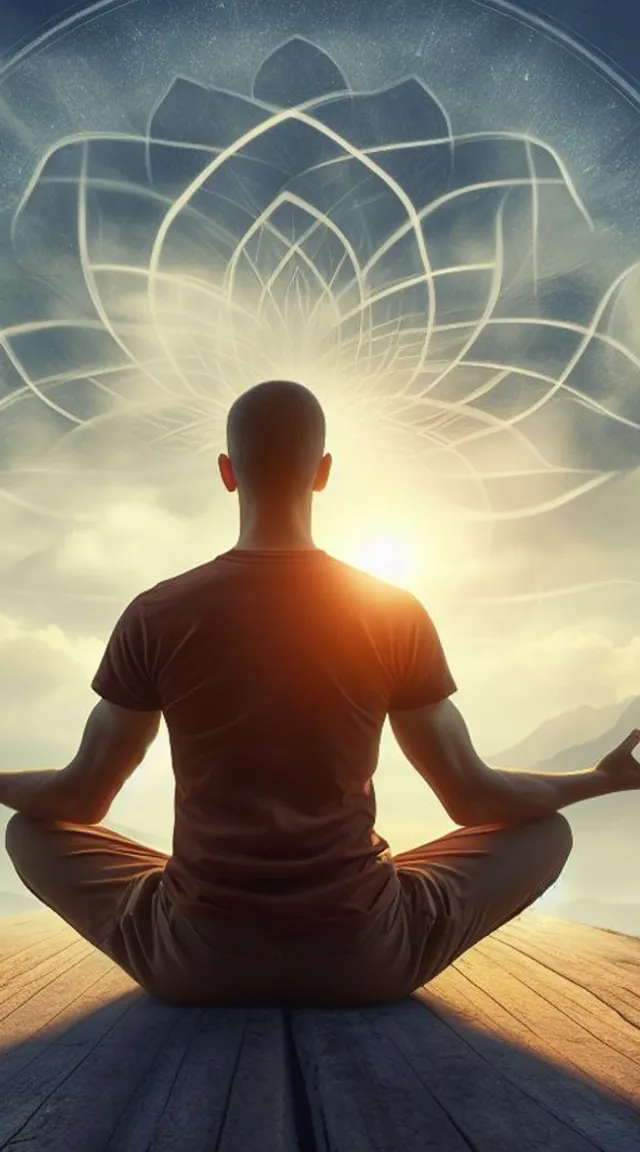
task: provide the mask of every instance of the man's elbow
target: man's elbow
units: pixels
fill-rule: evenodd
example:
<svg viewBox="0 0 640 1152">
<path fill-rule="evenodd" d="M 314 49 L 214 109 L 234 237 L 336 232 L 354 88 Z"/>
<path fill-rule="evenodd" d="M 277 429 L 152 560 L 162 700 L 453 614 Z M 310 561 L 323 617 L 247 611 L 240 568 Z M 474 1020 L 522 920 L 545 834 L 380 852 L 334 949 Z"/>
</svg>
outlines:
<svg viewBox="0 0 640 1152">
<path fill-rule="evenodd" d="M 100 810 L 99 812 L 93 811 L 88 814 L 84 814 L 82 819 L 78 820 L 77 823 L 89 826 L 93 826 L 101 824 L 107 815 L 108 809 L 106 810 Z"/>
<path fill-rule="evenodd" d="M 86 797 L 83 801 L 79 801 L 79 812 L 80 818 L 77 822 L 88 825 L 96 825 L 101 823 L 106 817 L 110 809 L 115 798 L 115 794 L 107 800 L 103 797 L 97 798 L 94 796 Z"/>
<path fill-rule="evenodd" d="M 112 803 L 105 804 L 102 798 L 98 797 L 92 792 L 87 791 L 86 787 L 79 786 L 78 780 L 70 773 L 68 780 L 61 772 L 57 792 L 55 808 L 59 810 L 60 814 L 58 818 L 66 822 L 89 826 L 102 823 Z"/>
<path fill-rule="evenodd" d="M 451 820 L 460 827 L 472 827 L 481 825 L 483 821 L 476 809 L 471 806 L 466 806 L 462 808 L 449 809 L 448 814 Z"/>
<path fill-rule="evenodd" d="M 498 818 L 495 805 L 492 801 L 494 793 L 489 789 L 474 791 L 469 791 L 459 798 L 457 802 L 448 807 L 448 813 L 453 822 L 462 827 L 477 827 L 496 822 Z"/>
<path fill-rule="evenodd" d="M 84 826 L 91 826 L 100 824 L 104 819 L 109 809 L 102 805 L 98 806 L 92 801 L 86 801 L 78 797 L 70 800 L 69 805 L 64 807 L 69 814 L 63 818 L 68 822 Z"/>
</svg>

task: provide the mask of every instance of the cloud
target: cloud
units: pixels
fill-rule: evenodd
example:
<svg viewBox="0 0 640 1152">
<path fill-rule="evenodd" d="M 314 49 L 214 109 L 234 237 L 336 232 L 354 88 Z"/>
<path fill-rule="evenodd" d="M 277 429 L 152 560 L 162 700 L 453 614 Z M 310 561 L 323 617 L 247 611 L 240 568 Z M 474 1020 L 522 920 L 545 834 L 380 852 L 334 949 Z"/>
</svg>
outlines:
<svg viewBox="0 0 640 1152">
<path fill-rule="evenodd" d="M 69 637 L 61 628 L 54 624 L 41 628 L 32 629 L 3 614 L 0 618 L 0 689 L 4 700 L 14 697 L 18 700 L 27 691 L 36 692 L 42 697 L 65 690 L 64 685 L 89 670 L 100 655 L 100 642 L 92 637 Z"/>
<path fill-rule="evenodd" d="M 474 742 L 481 755 L 489 758 L 524 738 L 547 718 L 584 705 L 596 707 L 615 703 L 640 693 L 640 635 L 614 637 L 610 620 L 600 617 L 579 623 L 558 627 L 545 633 L 527 635 L 516 630 L 509 635 L 498 633 L 493 644 L 457 636 L 449 646 L 451 667 L 461 689 L 456 701 L 467 719 Z"/>
<path fill-rule="evenodd" d="M 0 619 L 0 764 L 6 769 L 25 767 L 61 767 L 76 753 L 88 707 L 97 700 L 88 686 L 100 660 L 103 644 L 94 636 L 71 636 L 54 624 L 35 628 L 3 614 Z"/>
<path fill-rule="evenodd" d="M 27 768 L 63 768 L 77 752 L 86 720 L 99 699 L 89 684 L 103 655 L 105 640 L 93 635 L 71 635 L 55 624 L 35 628 L 2 614 L 0 624 L 0 771 Z M 147 755 L 144 764 L 127 783 L 115 801 L 110 817 L 158 831 L 170 838 L 173 795 L 170 748 L 165 723 Z"/>
</svg>

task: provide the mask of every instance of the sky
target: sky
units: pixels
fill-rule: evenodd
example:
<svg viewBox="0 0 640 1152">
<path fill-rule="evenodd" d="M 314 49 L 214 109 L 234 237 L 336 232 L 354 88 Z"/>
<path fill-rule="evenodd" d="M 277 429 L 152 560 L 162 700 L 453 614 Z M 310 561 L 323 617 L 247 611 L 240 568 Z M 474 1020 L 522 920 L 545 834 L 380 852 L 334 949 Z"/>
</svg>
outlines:
<svg viewBox="0 0 640 1152">
<path fill-rule="evenodd" d="M 640 693 L 640 549 L 635 512 L 640 496 L 640 338 L 635 321 L 640 301 L 640 73 L 632 48 L 640 30 L 633 3 L 372 2 L 259 3 L 254 0 L 27 5 L 5 0 L 0 38 L 0 691 L 0 764 L 5 767 L 63 766 L 73 757 L 95 696 L 88 687 L 118 614 L 137 593 L 234 545 L 238 510 L 216 474 L 227 408 L 240 391 L 269 376 L 293 377 L 313 388 L 325 406 L 334 470 L 328 489 L 316 498 L 314 530 L 318 546 L 418 594 L 437 624 L 459 690 L 455 698 L 485 759 L 514 744 L 548 718 L 582 705 L 610 705 Z M 397 851 L 451 826 L 386 734 L 376 784 L 382 830 Z M 172 792 L 165 732 L 111 809 L 126 824 L 170 831 Z"/>
</svg>

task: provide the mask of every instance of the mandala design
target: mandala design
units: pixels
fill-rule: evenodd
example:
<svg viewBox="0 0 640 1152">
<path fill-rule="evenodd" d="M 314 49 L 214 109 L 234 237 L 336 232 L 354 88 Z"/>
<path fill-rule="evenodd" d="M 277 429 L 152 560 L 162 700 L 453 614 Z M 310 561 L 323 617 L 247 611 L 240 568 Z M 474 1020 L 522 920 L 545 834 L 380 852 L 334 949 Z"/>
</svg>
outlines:
<svg viewBox="0 0 640 1152">
<path fill-rule="evenodd" d="M 443 105 L 420 79 L 409 75 L 383 91 L 355 92 L 333 59 L 318 46 L 296 37 L 265 58 L 246 96 L 177 77 L 150 116 L 147 135 L 81 133 L 61 140 L 40 161 L 13 216 L 11 258 L 4 263 L 0 338 L 1 434 L 10 457 L 25 418 L 38 417 L 33 449 L 52 471 L 61 452 L 81 441 L 91 457 L 93 438 L 105 421 L 117 427 L 105 468 L 125 458 L 165 472 L 220 450 L 225 414 L 234 397 L 261 378 L 294 378 L 312 387 L 351 440 L 368 428 L 382 434 L 391 457 L 422 468 L 443 499 L 474 518 L 490 519 L 539 515 L 637 465 L 639 357 L 612 322 L 624 294 L 638 287 L 635 265 L 604 289 L 595 271 L 600 238 L 560 155 L 543 141 L 517 132 L 458 133 Z M 568 269 L 557 266 L 557 227 L 566 228 L 580 254 Z M 19 499 L 19 467 L 5 473 L 4 494 Z M 560 422 L 571 433 L 555 448 L 553 430 Z"/>
</svg>

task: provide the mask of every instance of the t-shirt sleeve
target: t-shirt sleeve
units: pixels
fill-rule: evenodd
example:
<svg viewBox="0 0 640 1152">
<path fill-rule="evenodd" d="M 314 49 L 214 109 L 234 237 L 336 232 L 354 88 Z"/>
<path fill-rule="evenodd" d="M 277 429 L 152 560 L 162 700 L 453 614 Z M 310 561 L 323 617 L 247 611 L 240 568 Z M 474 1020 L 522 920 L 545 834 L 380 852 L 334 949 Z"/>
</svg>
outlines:
<svg viewBox="0 0 640 1152">
<path fill-rule="evenodd" d="M 431 617 L 418 599 L 409 593 L 398 627 L 395 649 L 396 655 L 391 696 L 388 706 L 389 711 L 416 708 L 436 703 L 457 691 L 457 685 L 450 671 L 440 638 Z"/>
<path fill-rule="evenodd" d="M 140 607 L 140 597 L 136 597 L 125 609 L 117 621 L 107 644 L 104 654 L 91 684 L 92 689 L 100 696 L 117 705 L 134 710 L 149 711 L 161 710 L 161 705 L 150 667 L 150 651 L 149 640 Z"/>
</svg>

